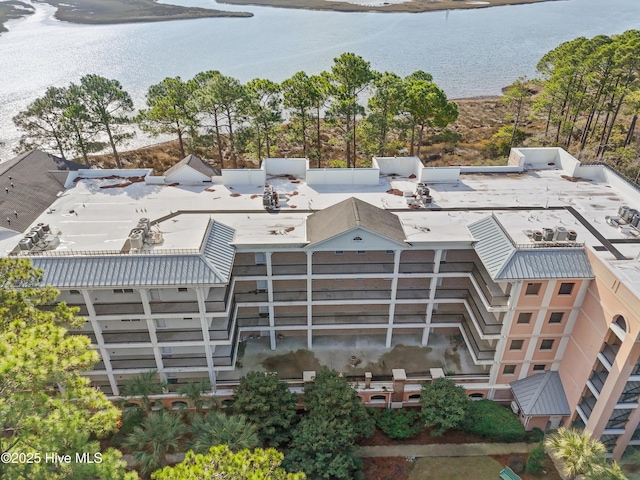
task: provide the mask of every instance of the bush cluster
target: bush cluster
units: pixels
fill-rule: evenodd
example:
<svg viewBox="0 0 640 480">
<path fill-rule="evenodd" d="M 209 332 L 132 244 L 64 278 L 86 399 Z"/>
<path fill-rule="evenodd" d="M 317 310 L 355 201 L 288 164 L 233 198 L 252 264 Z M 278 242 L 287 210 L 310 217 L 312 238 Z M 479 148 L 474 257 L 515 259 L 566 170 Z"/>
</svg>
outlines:
<svg viewBox="0 0 640 480">
<path fill-rule="evenodd" d="M 541 441 L 530 453 L 526 465 L 525 470 L 527 474 L 537 475 L 543 473 L 544 463 L 546 456 L 544 449 L 543 443 Z"/>
<path fill-rule="evenodd" d="M 490 400 L 472 401 L 468 408 L 467 415 L 461 426 L 461 429 L 468 432 L 486 437 L 493 440 L 507 442 L 516 442 L 524 440 L 526 433 L 523 426 L 517 417 L 507 408 Z"/>
<path fill-rule="evenodd" d="M 390 439 L 405 439 L 413 437 L 422 431 L 424 427 L 423 423 L 418 412 L 404 409 L 374 409 L 374 416 L 377 425 Z"/>
</svg>

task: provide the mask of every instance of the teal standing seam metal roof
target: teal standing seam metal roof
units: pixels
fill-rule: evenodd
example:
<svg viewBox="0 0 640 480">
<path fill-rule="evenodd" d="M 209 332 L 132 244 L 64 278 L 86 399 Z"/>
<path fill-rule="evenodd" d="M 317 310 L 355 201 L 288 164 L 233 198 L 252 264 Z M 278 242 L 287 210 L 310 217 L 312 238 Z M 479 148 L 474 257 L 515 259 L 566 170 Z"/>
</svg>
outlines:
<svg viewBox="0 0 640 480">
<path fill-rule="evenodd" d="M 476 241 L 474 247 L 486 269 L 494 280 L 560 279 L 593 278 L 594 275 L 584 248 L 573 246 L 563 247 L 519 248 L 515 246 L 496 218 L 492 216 L 488 216 L 467 226 Z"/>
<path fill-rule="evenodd" d="M 211 221 L 199 253 L 185 254 L 167 252 L 166 254 L 137 254 L 83 255 L 80 251 L 77 256 L 38 256 L 31 259 L 34 267 L 43 271 L 43 284 L 59 288 L 105 287 L 224 284 L 228 283 L 236 249 L 231 244 L 235 233 L 233 229 L 223 224 Z"/>
</svg>

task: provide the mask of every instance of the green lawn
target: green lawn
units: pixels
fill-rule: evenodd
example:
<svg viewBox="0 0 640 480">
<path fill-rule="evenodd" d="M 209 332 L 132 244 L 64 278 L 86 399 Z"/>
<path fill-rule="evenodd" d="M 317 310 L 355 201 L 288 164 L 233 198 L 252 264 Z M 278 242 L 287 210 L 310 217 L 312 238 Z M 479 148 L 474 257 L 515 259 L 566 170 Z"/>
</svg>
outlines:
<svg viewBox="0 0 640 480">
<path fill-rule="evenodd" d="M 497 480 L 503 467 L 496 461 L 489 457 L 436 457 L 432 458 L 427 457 L 416 460 L 408 480 L 469 480 L 473 479 L 478 480 Z"/>
</svg>

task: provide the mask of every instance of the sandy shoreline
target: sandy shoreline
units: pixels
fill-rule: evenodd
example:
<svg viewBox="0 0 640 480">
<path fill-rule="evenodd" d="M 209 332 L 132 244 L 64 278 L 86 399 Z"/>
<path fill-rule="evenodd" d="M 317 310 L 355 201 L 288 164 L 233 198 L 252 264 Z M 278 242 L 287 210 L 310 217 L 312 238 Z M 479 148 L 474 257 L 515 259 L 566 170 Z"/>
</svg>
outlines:
<svg viewBox="0 0 640 480">
<path fill-rule="evenodd" d="M 32 6 L 28 4 L 15 0 L 12 0 L 0 3 L 0 33 L 6 32 L 9 30 L 4 27 L 4 23 L 9 20 L 16 19 L 32 14 L 34 11 Z"/>
<path fill-rule="evenodd" d="M 482 1 L 466 0 L 411 0 L 401 3 L 394 3 L 398 0 L 352 0 L 353 4 L 347 1 L 319 0 L 218 0 L 218 3 L 224 4 L 266 6 L 284 8 L 319 10 L 347 12 L 384 12 L 407 13 L 417 13 L 434 11 L 484 8 L 508 5 L 516 5 L 538 3 L 550 1 L 562 1 L 560 0 L 486 0 Z"/>
</svg>

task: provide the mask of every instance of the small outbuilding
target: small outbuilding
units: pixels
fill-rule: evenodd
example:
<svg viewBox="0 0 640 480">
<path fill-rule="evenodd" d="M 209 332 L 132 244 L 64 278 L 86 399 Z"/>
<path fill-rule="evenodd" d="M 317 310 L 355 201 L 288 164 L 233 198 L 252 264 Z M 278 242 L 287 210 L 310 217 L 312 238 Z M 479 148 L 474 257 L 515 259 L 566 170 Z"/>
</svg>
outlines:
<svg viewBox="0 0 640 480">
<path fill-rule="evenodd" d="M 530 376 L 510 383 L 514 399 L 512 403 L 512 408 L 519 416 L 527 430 L 537 427 L 545 431 L 556 429 L 569 418 L 571 412 L 560 376 L 557 371 L 547 371 L 547 372 Z"/>
</svg>

